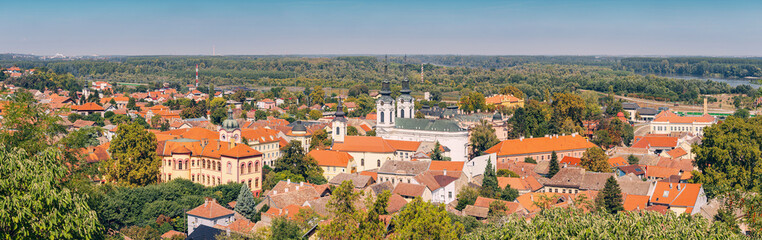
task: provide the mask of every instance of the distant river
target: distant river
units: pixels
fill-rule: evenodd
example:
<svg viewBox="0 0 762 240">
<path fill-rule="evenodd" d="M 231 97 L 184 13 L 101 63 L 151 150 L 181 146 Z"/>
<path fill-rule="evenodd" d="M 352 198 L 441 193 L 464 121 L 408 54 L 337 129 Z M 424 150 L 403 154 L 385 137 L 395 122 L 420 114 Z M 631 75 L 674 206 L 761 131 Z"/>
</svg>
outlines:
<svg viewBox="0 0 762 240">
<path fill-rule="evenodd" d="M 716 82 L 720 82 L 727 83 L 729 86 L 734 87 L 741 85 L 748 85 L 753 87 L 756 88 L 762 87 L 762 85 L 756 83 L 752 83 L 751 81 L 743 79 L 731 79 L 719 78 L 703 77 L 689 76 L 667 75 L 655 75 L 658 76 L 672 78 L 680 79 L 693 80 L 702 80 L 704 81 L 708 79 Z"/>
</svg>

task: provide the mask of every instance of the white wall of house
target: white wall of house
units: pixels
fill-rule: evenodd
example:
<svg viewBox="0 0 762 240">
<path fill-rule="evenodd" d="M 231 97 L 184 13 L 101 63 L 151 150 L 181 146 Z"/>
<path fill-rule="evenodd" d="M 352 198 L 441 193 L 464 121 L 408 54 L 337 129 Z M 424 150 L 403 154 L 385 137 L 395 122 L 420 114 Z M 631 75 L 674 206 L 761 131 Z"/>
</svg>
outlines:
<svg viewBox="0 0 762 240">
<path fill-rule="evenodd" d="M 454 181 L 449 184 L 436 190 L 432 191 L 432 197 L 431 202 L 434 203 L 441 203 L 448 204 L 456 199 L 457 192 L 456 189 L 455 184 L 456 186 L 456 181 Z"/>
<path fill-rule="evenodd" d="M 234 221 L 234 214 L 227 215 L 212 219 L 209 219 L 197 216 L 191 215 L 189 214 L 187 219 L 188 227 L 188 235 L 190 235 L 198 226 L 203 225 L 207 226 L 212 227 L 217 224 L 221 225 L 226 226 Z"/>
<path fill-rule="evenodd" d="M 487 164 L 488 159 L 490 160 L 494 169 L 496 169 L 497 156 L 495 152 L 491 154 L 488 154 L 476 157 L 465 163 L 463 170 L 465 174 L 469 181 L 474 177 L 479 175 L 483 175 Z"/>
<path fill-rule="evenodd" d="M 467 149 L 469 144 L 467 131 L 457 132 L 443 132 L 418 130 L 400 129 L 392 128 L 386 127 L 388 128 L 377 128 L 377 135 L 385 139 L 394 140 L 415 141 L 424 142 L 422 141 L 433 142 L 437 141 L 442 145 L 450 149 L 450 156 L 452 161 L 466 161 L 468 152 Z"/>
<path fill-rule="evenodd" d="M 394 160 L 395 156 L 394 152 L 383 153 L 369 152 L 346 152 L 351 155 L 356 163 L 357 167 L 357 171 L 364 171 L 374 169 L 378 169 L 388 160 Z"/>
</svg>

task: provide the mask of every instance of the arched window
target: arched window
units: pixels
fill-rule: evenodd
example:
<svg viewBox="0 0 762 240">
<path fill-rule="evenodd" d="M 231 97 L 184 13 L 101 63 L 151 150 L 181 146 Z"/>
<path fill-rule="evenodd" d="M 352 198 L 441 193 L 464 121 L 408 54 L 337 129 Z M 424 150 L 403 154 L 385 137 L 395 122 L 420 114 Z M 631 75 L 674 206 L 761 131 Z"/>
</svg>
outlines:
<svg viewBox="0 0 762 240">
<path fill-rule="evenodd" d="M 254 187 L 257 188 L 259 187 L 259 180 L 257 177 L 255 180 L 255 183 Z"/>
<path fill-rule="evenodd" d="M 177 166 L 178 170 L 182 170 L 183 162 L 181 161 L 179 161 Z"/>
<path fill-rule="evenodd" d="M 362 166 L 366 165 L 363 163 L 365 162 L 364 158 L 362 159 L 361 160 L 361 166 Z"/>
<path fill-rule="evenodd" d="M 385 116 L 384 112 L 382 110 L 380 113 L 380 117 L 382 124 L 384 122 Z"/>
<path fill-rule="evenodd" d="M 240 174 L 244 174 L 245 163 L 242 163 L 240 166 Z"/>
<path fill-rule="evenodd" d="M 260 170 L 259 166 L 259 162 L 257 162 L 259 161 L 255 162 L 255 167 L 254 171 L 257 172 L 261 171 Z"/>
<path fill-rule="evenodd" d="M 196 180 L 196 175 L 192 175 L 192 182 L 195 182 Z"/>
<path fill-rule="evenodd" d="M 217 171 L 220 171 L 221 173 L 221 163 L 220 162 L 216 162 L 217 167 Z"/>
<path fill-rule="evenodd" d="M 253 188 L 252 187 L 252 181 L 253 180 L 249 179 L 248 182 L 249 189 Z"/>
<path fill-rule="evenodd" d="M 336 127 L 336 135 L 340 135 L 341 133 L 340 132 L 340 128 L 338 127 Z"/>
<path fill-rule="evenodd" d="M 377 167 L 380 167 L 381 165 L 381 161 L 379 160 L 381 159 L 377 160 Z"/>
<path fill-rule="evenodd" d="M 227 173 L 230 174 L 231 174 L 232 165 L 229 161 L 227 164 Z"/>
<path fill-rule="evenodd" d="M 400 113 L 400 118 L 404 118 L 405 116 L 405 112 L 403 109 Z"/>
<path fill-rule="evenodd" d="M 252 171 L 252 166 L 253 168 L 252 163 L 253 162 L 249 162 L 247 166 L 247 173 L 251 173 Z"/>
</svg>

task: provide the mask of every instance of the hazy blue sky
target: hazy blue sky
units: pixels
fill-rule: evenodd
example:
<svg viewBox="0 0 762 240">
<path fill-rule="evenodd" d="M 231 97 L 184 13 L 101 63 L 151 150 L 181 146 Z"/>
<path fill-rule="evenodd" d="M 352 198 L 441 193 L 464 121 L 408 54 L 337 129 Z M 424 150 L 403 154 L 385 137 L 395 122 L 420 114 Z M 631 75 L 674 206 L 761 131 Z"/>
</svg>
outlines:
<svg viewBox="0 0 762 240">
<path fill-rule="evenodd" d="M 46 1 L 25 0 L 2 3 L 3 8 L 0 17 L 4 30 L 0 35 L 0 53 L 15 53 L 85 55 L 211 54 L 214 45 L 218 54 L 399 54 L 565 55 L 707 55 L 762 56 L 762 0 L 746 1 L 660 0 L 612 1 L 383 1 L 197 1 L 193 0 L 117 1 L 102 0 L 94 1 Z"/>
</svg>

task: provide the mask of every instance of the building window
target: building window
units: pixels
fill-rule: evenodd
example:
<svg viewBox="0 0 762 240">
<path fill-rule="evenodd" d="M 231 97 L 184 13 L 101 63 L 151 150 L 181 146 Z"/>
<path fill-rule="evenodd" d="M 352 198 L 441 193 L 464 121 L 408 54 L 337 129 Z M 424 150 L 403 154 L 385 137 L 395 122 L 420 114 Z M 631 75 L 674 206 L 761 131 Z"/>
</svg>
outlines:
<svg viewBox="0 0 762 240">
<path fill-rule="evenodd" d="M 259 168 L 259 162 L 257 162 L 259 161 L 255 162 L 255 169 L 254 170 L 255 172 L 259 172 L 260 171 Z"/>
<path fill-rule="evenodd" d="M 254 187 L 257 188 L 259 187 L 259 180 L 257 177 L 255 180 L 255 183 Z"/>
<path fill-rule="evenodd" d="M 194 175 L 192 175 L 192 181 L 195 182 L 196 180 L 196 176 Z"/>
<path fill-rule="evenodd" d="M 361 159 L 361 166 L 365 167 L 364 166 L 364 159 L 365 158 Z"/>
<path fill-rule="evenodd" d="M 178 165 L 178 170 L 182 170 L 183 163 L 181 162 L 183 161 L 179 161 L 177 167 Z"/>
<path fill-rule="evenodd" d="M 240 174 L 244 174 L 245 165 L 243 162 L 240 166 Z"/>
<path fill-rule="evenodd" d="M 336 135 L 340 135 L 341 133 L 340 132 L 340 128 L 338 127 L 336 127 Z"/>
<path fill-rule="evenodd" d="M 383 123 L 385 118 L 384 112 L 382 111 L 381 110 L 380 115 L 381 123 Z"/>
<path fill-rule="evenodd" d="M 227 173 L 230 174 L 231 174 L 232 166 L 232 165 L 229 161 L 227 164 Z"/>
<path fill-rule="evenodd" d="M 448 198 L 452 198 L 452 191 L 449 191 L 448 194 Z"/>
<path fill-rule="evenodd" d="M 401 114 L 400 118 L 404 118 L 405 116 L 405 111 L 402 111 L 400 112 Z"/>
<path fill-rule="evenodd" d="M 377 167 L 380 167 L 381 165 L 381 161 L 379 160 L 381 159 L 377 160 Z"/>
</svg>

